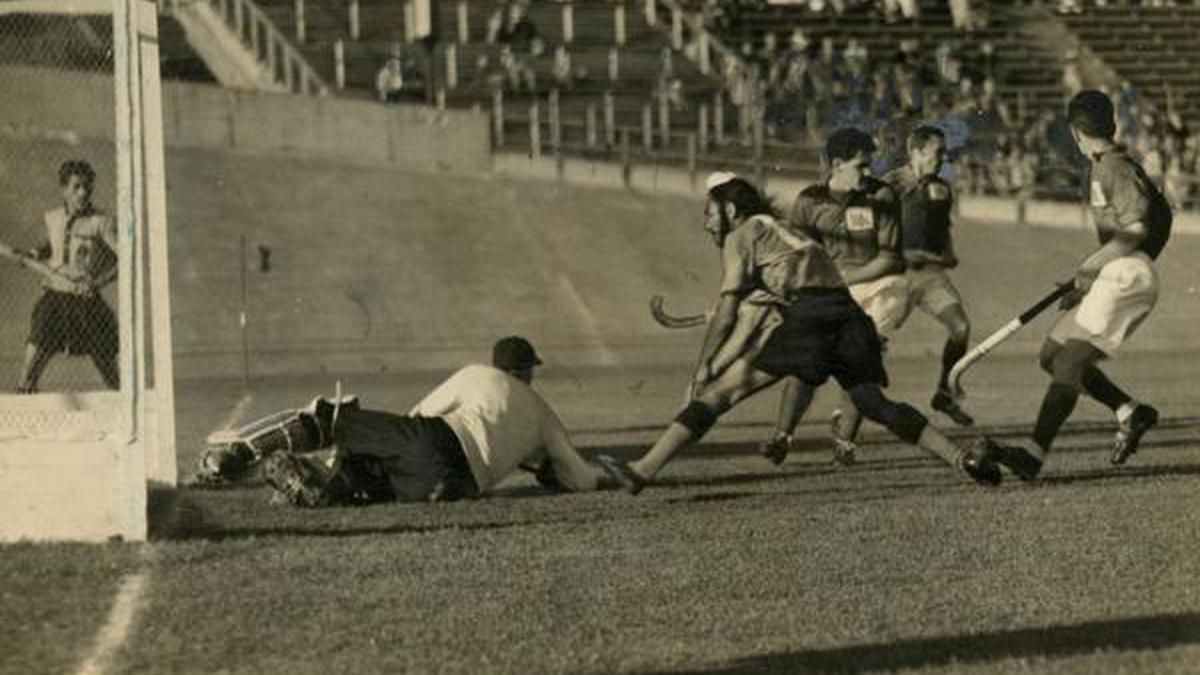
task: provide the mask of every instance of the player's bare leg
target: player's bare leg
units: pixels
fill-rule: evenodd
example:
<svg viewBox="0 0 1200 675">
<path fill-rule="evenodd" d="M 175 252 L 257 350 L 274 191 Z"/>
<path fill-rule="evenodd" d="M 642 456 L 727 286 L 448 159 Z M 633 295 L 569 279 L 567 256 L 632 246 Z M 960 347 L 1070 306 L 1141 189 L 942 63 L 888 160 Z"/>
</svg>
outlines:
<svg viewBox="0 0 1200 675">
<path fill-rule="evenodd" d="M 760 453 L 773 463 L 779 465 L 784 461 L 794 441 L 794 435 L 797 427 L 810 406 L 816 389 L 795 377 L 787 377 L 784 382 L 784 387 L 780 402 L 780 406 L 773 438 L 760 446 Z"/>
<path fill-rule="evenodd" d="M 969 321 L 961 304 L 953 304 L 934 316 L 946 329 L 948 336 L 943 348 L 942 357 L 942 365 L 936 391 L 931 401 L 931 407 L 949 417 L 959 426 L 970 426 L 974 424 L 973 418 L 960 407 L 950 393 L 948 378 L 953 366 L 966 354 L 969 342 L 970 328 Z"/>
<path fill-rule="evenodd" d="M 104 381 L 107 388 L 114 390 L 119 389 L 119 372 L 115 355 L 97 355 L 93 354 L 91 357 L 94 365 Z"/>
<path fill-rule="evenodd" d="M 681 449 L 700 439 L 716 421 L 719 416 L 744 399 L 776 382 L 780 378 L 755 369 L 746 359 L 739 359 L 731 365 L 677 416 L 667 429 L 643 457 L 629 464 L 629 468 L 643 479 L 651 479 Z"/>
<path fill-rule="evenodd" d="M 843 391 L 838 408 L 834 411 L 831 422 L 831 440 L 833 444 L 833 463 L 845 466 L 849 466 L 857 463 L 857 446 L 856 439 L 862 423 L 863 416 L 855 404 L 849 392 Z"/>
<path fill-rule="evenodd" d="M 17 393 L 26 394 L 37 393 L 41 375 L 54 354 L 31 343 L 27 343 Z"/>
</svg>

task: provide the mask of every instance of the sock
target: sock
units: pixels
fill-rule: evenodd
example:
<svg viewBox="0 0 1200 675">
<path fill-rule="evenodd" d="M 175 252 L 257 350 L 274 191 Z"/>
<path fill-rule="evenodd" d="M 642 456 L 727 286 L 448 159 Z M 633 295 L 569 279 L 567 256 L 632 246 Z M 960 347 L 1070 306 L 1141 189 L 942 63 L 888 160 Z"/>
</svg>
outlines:
<svg viewBox="0 0 1200 675">
<path fill-rule="evenodd" d="M 942 368 L 938 382 L 938 391 L 949 391 L 948 380 L 949 374 L 953 367 L 965 354 L 967 350 L 967 342 L 950 339 L 945 343 L 942 355 Z"/>
<path fill-rule="evenodd" d="M 1038 416 L 1033 434 L 1033 439 L 1042 451 L 1048 451 L 1062 425 L 1073 411 L 1078 399 L 1078 392 L 1073 386 L 1056 382 L 1052 382 L 1046 392 Z"/>
<path fill-rule="evenodd" d="M 1103 372 L 1093 365 L 1084 370 L 1082 377 L 1082 385 L 1087 394 L 1110 409 L 1119 412 L 1119 409 L 1132 402 L 1131 397 L 1114 384 Z"/>
<path fill-rule="evenodd" d="M 1116 417 L 1119 423 L 1125 424 L 1131 416 L 1138 405 L 1136 401 L 1129 400 L 1116 408 Z"/>
</svg>

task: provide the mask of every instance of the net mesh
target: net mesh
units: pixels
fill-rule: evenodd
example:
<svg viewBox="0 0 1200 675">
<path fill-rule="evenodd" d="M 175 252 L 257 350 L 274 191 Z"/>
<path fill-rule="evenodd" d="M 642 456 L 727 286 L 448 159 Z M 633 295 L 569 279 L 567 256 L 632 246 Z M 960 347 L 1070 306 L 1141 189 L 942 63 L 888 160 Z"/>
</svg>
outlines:
<svg viewBox="0 0 1200 675">
<path fill-rule="evenodd" d="M 0 2 L 0 90 L 7 92 L 0 113 L 0 241 L 6 247 L 0 261 L 0 311 L 7 319 L 0 323 L 0 392 L 54 394 L 56 400 L 84 400 L 84 393 L 114 389 L 118 373 L 117 264 L 115 161 L 112 17 L 80 14 L 7 13 Z M 88 413 L 68 414 L 29 401 L 5 405 L 0 412 L 0 438 L 37 429 L 62 435 L 56 428 L 98 424 Z"/>
</svg>

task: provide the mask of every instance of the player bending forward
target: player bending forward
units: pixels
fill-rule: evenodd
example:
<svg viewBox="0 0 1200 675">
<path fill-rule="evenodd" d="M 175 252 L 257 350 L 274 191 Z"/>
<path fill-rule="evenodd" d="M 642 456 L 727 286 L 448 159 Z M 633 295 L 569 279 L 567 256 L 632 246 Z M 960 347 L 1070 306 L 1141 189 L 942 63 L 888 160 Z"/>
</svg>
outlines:
<svg viewBox="0 0 1200 675">
<path fill-rule="evenodd" d="M 1172 217 L 1170 206 L 1142 169 L 1114 140 L 1115 120 L 1112 103 L 1104 93 L 1090 89 L 1077 94 L 1068 105 L 1067 120 L 1074 140 L 1091 162 L 1090 206 L 1101 246 L 1080 264 L 1075 276 L 1075 289 L 1063 299 L 1063 308 L 1075 308 L 1058 321 L 1043 344 L 1039 363 L 1052 376 L 1036 421 L 1032 447 L 1004 446 L 997 448 L 997 459 L 1025 481 L 1036 478 L 1061 426 L 1071 414 L 1082 392 L 1113 410 L 1119 425 L 1110 462 L 1122 465 L 1137 449 L 1142 435 L 1159 420 L 1157 409 L 1136 401 L 1105 376 L 1096 363 L 1114 354 L 1150 313 L 1158 299 L 1159 283 L 1154 263 L 1169 239 Z"/>
<path fill-rule="evenodd" d="M 628 464 L 605 454 L 596 458 L 635 495 L 680 449 L 702 438 L 721 414 L 749 396 L 789 375 L 814 388 L 832 375 L 848 393 L 859 410 L 909 443 L 914 443 L 961 470 L 979 484 L 998 485 L 1001 473 L 989 457 L 989 439 L 979 438 L 969 447 L 960 447 L 948 439 L 914 408 L 885 398 L 879 385 L 886 380 L 879 339 L 872 322 L 850 296 L 840 273 L 819 241 L 782 227 L 770 202 L 742 178 L 730 177 L 720 183 L 710 182 L 704 227 L 722 251 L 723 271 L 719 302 L 708 329 L 695 379 L 694 397 L 643 458 Z M 745 350 L 727 366 L 713 361 L 735 330 L 740 305 L 750 296 L 772 298 L 771 309 L 762 324 L 766 339 L 747 341 Z"/>
<path fill-rule="evenodd" d="M 265 479 L 293 506 L 312 507 L 394 501 L 446 501 L 482 496 L 519 467 L 534 472 L 542 485 L 558 490 L 590 491 L 610 482 L 602 468 L 583 459 L 572 444 L 566 430 L 547 402 L 530 386 L 536 366 L 542 364 L 529 342 L 513 335 L 494 344 L 492 366 L 469 365 L 459 370 L 425 397 L 406 415 L 360 409 L 354 401 L 333 412 L 331 404 L 318 400 L 306 425 L 316 452 L 296 452 L 293 443 L 266 456 L 262 470 Z M 243 443 L 257 453 L 256 442 L 273 433 L 272 425 L 250 424 Z"/>
</svg>

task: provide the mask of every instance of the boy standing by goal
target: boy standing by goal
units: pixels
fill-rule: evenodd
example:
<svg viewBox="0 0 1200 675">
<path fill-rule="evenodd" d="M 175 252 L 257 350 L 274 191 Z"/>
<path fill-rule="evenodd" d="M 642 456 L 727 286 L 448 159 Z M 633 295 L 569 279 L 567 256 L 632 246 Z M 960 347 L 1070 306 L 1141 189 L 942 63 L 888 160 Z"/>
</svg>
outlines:
<svg viewBox="0 0 1200 675">
<path fill-rule="evenodd" d="M 97 209 L 92 202 L 96 173 L 87 161 L 69 160 L 60 165 L 58 178 L 62 196 L 62 205 L 45 213 L 46 241 L 31 252 L 33 258 L 46 263 L 55 273 L 44 277 L 43 294 L 35 306 L 17 393 L 36 393 L 42 373 L 52 357 L 59 352 L 89 355 L 108 388 L 117 389 L 119 380 L 116 359 L 118 348 L 118 330 L 114 312 L 99 294 L 101 289 L 115 280 L 117 275 L 116 226 L 111 216 Z"/>
</svg>

